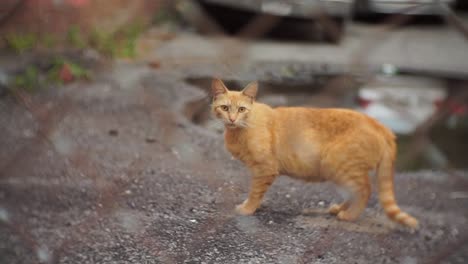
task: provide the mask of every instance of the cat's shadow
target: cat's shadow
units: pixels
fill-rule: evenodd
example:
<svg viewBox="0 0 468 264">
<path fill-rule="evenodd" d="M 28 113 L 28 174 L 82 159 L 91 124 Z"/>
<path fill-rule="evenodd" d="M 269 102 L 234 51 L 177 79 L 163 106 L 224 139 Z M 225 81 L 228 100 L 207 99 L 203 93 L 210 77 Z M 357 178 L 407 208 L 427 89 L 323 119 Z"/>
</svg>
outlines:
<svg viewBox="0 0 468 264">
<path fill-rule="evenodd" d="M 329 228 L 334 228 L 353 232 L 377 234 L 385 234 L 400 229 L 397 225 L 385 218 L 385 215 L 379 214 L 370 214 L 366 212 L 361 215 L 360 218 L 355 221 L 345 221 L 337 219 L 335 215 L 329 213 L 327 208 L 308 208 L 298 212 L 288 211 L 279 211 L 266 207 L 262 207 L 259 211 L 259 216 L 263 218 L 265 217 L 279 224 L 288 222 L 293 224 L 297 227 L 304 229 Z"/>
</svg>

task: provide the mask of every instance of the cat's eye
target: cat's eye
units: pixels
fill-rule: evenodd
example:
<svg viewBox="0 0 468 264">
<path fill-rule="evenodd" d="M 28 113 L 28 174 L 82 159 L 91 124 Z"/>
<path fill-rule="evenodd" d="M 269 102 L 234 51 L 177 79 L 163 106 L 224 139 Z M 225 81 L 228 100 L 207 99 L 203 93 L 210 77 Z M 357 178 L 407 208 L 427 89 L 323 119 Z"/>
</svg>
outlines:
<svg viewBox="0 0 468 264">
<path fill-rule="evenodd" d="M 224 111 L 228 111 L 229 107 L 226 105 L 221 105 L 221 109 Z"/>
<path fill-rule="evenodd" d="M 246 108 L 244 107 L 239 107 L 238 110 L 238 112 L 243 113 L 241 112 L 245 112 Z"/>
</svg>

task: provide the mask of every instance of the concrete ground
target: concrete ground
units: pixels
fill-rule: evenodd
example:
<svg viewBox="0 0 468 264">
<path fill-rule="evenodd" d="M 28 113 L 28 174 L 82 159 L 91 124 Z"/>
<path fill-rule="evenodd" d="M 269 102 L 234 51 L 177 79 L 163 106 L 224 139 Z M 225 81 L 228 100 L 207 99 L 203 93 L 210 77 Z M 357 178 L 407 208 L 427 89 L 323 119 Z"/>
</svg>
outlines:
<svg viewBox="0 0 468 264">
<path fill-rule="evenodd" d="M 153 69 L 144 65 L 120 63 L 96 76 L 93 82 L 76 83 L 38 95 L 25 97 L 24 102 L 30 111 L 10 97 L 0 99 L 0 245 L 0 263 L 264 263 L 441 263 L 466 263 L 468 256 L 468 207 L 467 198 L 468 176 L 466 172 L 423 171 L 416 173 L 399 172 L 395 177 L 397 199 L 402 208 L 419 219 L 422 228 L 414 233 L 396 226 L 386 219 L 374 195 L 362 217 L 355 223 L 342 222 L 324 213 L 326 207 L 341 200 L 332 185 L 326 184 L 306 184 L 281 177 L 269 191 L 262 207 L 253 217 L 235 216 L 232 208 L 246 197 L 249 176 L 246 169 L 224 150 L 222 136 L 191 123 L 182 113 L 186 102 L 204 96 L 203 92 L 183 81 L 186 72 L 175 73 L 164 69 Z"/>
</svg>

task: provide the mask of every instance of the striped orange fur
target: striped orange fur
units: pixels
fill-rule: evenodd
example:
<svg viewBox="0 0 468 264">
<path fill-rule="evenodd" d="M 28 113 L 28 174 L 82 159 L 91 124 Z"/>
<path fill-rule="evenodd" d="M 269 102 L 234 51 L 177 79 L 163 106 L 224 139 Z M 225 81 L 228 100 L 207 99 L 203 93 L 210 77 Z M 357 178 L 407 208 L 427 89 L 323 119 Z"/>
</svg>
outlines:
<svg viewBox="0 0 468 264">
<path fill-rule="evenodd" d="M 352 221 L 358 218 L 365 208 L 371 193 L 369 171 L 377 170 L 379 200 L 387 215 L 391 220 L 411 228 L 418 228 L 418 221 L 400 209 L 395 201 L 393 185 L 393 170 L 396 154 L 395 136 L 392 132 L 372 118 L 355 111 L 342 109 L 322 109 L 298 107 L 285 107 L 273 108 L 255 101 L 257 90 L 257 83 L 252 83 L 245 87 L 243 91 L 229 91 L 221 80 L 215 78 L 212 83 L 213 102 L 211 108 L 215 117 L 225 124 L 225 145 L 232 155 L 243 162 L 250 170 L 252 174 L 249 196 L 244 202 L 236 207 L 237 212 L 244 215 L 253 214 L 260 205 L 264 195 L 278 175 L 284 175 L 310 182 L 330 181 L 348 190 L 351 194 L 350 198 L 341 204 L 335 204 L 330 207 L 329 212 L 337 215 L 338 219 Z"/>
</svg>

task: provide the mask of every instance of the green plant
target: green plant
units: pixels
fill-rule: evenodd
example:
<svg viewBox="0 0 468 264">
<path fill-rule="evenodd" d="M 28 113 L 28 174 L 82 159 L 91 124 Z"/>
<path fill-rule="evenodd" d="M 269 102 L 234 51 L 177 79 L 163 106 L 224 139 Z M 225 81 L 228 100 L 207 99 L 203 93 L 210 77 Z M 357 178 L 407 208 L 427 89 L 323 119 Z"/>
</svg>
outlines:
<svg viewBox="0 0 468 264">
<path fill-rule="evenodd" d="M 68 29 L 67 36 L 67 40 L 73 47 L 78 48 L 84 48 L 86 45 L 86 43 L 82 37 L 81 31 L 77 25 L 73 25 Z"/>
<path fill-rule="evenodd" d="M 43 47 L 50 49 L 56 46 L 57 44 L 57 40 L 53 35 L 49 34 L 45 34 L 42 38 L 41 36 L 40 42 Z"/>
<path fill-rule="evenodd" d="M 117 50 L 113 37 L 113 35 L 98 31 L 96 29 L 91 32 L 90 39 L 90 46 L 94 48 L 98 51 L 108 56 L 113 57 L 116 55 L 116 50 Z"/>
<path fill-rule="evenodd" d="M 21 54 L 22 53 L 26 51 L 30 50 L 35 46 L 37 42 L 37 38 L 35 34 L 30 33 L 26 34 L 21 34 L 11 33 L 13 34 L 8 34 L 5 39 L 6 39 L 7 45 L 17 53 Z"/>
<path fill-rule="evenodd" d="M 69 62 L 65 62 L 70 68 L 72 75 L 77 78 L 90 78 L 90 74 L 88 70 L 81 66 L 77 64 Z"/>
<path fill-rule="evenodd" d="M 136 23 L 131 25 L 130 25 L 122 30 L 123 32 L 123 38 L 120 45 L 121 45 L 119 55 L 123 57 L 135 57 L 136 55 L 136 45 L 138 38 L 141 34 L 143 32 L 143 28 L 140 23 Z"/>
<path fill-rule="evenodd" d="M 52 68 L 47 72 L 47 78 L 48 82 L 55 83 L 63 84 L 64 82 L 64 76 L 61 76 L 61 72 L 66 66 L 72 76 L 72 77 L 78 79 L 85 78 L 89 78 L 90 74 L 88 70 L 77 64 L 60 58 L 59 58 L 54 61 Z"/>
<path fill-rule="evenodd" d="M 127 26 L 112 34 L 96 30 L 97 29 L 93 30 L 90 36 L 90 40 L 89 44 L 94 48 L 105 55 L 112 57 L 127 57 L 131 58 L 136 56 L 136 44 L 139 37 L 143 33 L 143 28 L 141 23 L 134 23 Z"/>
<path fill-rule="evenodd" d="M 90 72 L 85 68 L 76 63 L 70 61 L 62 58 L 57 58 L 53 61 L 52 66 L 49 70 L 42 72 L 35 66 L 29 66 L 24 71 L 19 74 L 17 74 L 9 84 L 10 90 L 12 93 L 17 89 L 22 89 L 28 92 L 35 92 L 41 88 L 51 84 L 63 84 L 70 81 L 78 79 L 89 79 L 91 76 Z"/>
<path fill-rule="evenodd" d="M 39 76 L 38 69 L 34 66 L 29 66 L 25 71 L 25 72 L 21 74 L 16 76 L 14 80 L 14 84 L 13 86 L 18 88 L 22 88 L 26 90 L 31 92 L 35 90 L 33 89 L 39 85 Z"/>
</svg>

